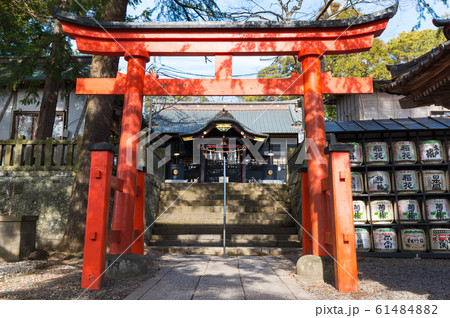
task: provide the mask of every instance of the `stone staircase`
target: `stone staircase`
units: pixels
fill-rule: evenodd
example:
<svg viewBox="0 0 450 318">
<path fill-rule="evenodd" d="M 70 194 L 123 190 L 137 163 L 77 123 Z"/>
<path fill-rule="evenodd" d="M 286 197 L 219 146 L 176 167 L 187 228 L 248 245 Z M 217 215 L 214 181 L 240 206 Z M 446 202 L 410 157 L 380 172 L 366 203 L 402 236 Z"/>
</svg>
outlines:
<svg viewBox="0 0 450 318">
<path fill-rule="evenodd" d="M 228 255 L 277 255 L 287 253 L 298 253 L 300 246 L 296 224 L 286 211 L 288 196 L 286 185 L 274 184 L 251 184 L 229 183 L 227 189 L 226 245 Z M 162 185 L 158 217 L 152 229 L 150 248 L 177 253 L 222 255 L 223 251 L 223 184 L 215 183 L 200 183 L 188 184 L 166 183 Z"/>
</svg>

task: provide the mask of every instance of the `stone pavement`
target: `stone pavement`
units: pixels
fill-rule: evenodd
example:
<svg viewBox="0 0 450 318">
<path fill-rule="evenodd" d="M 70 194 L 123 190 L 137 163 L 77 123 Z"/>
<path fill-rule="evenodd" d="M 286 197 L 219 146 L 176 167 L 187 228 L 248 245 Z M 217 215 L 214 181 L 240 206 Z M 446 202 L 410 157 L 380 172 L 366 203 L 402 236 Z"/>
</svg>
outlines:
<svg viewBox="0 0 450 318">
<path fill-rule="evenodd" d="M 154 277 L 147 280 L 125 299 L 160 300 L 243 300 L 281 300 L 312 299 L 312 296 L 302 289 L 293 275 L 292 268 L 281 262 L 280 258 L 272 256 L 220 256 L 198 255 L 166 254 L 161 257 L 161 268 Z"/>
</svg>

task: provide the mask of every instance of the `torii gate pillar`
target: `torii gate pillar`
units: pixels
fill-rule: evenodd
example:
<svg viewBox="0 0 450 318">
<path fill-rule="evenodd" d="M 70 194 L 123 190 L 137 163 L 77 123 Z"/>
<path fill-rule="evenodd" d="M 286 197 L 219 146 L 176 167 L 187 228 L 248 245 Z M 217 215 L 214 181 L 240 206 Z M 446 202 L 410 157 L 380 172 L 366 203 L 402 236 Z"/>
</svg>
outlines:
<svg viewBox="0 0 450 318">
<path fill-rule="evenodd" d="M 126 91 L 124 97 L 124 104 L 118 161 L 117 177 L 123 181 L 123 190 L 115 192 L 115 200 L 112 223 L 112 231 L 117 231 L 121 239 L 116 242 L 111 242 L 110 247 L 110 254 L 126 254 L 131 253 L 131 247 L 133 240 L 133 234 L 134 214 L 129 212 L 134 210 L 136 194 L 137 174 L 137 151 L 136 144 L 138 141 L 134 136 L 139 133 L 141 128 L 143 101 L 143 92 L 145 73 L 145 66 L 149 59 L 149 55 L 147 51 L 140 50 L 130 52 L 125 54 L 125 59 L 128 63 L 127 70 Z"/>
<path fill-rule="evenodd" d="M 299 58 L 302 62 L 303 77 L 304 85 L 304 111 L 307 152 L 308 158 L 308 188 L 310 207 L 312 246 L 312 251 L 313 255 L 322 256 L 330 255 L 333 251 L 327 248 L 326 239 L 327 233 L 331 233 L 330 214 L 327 204 L 327 194 L 321 185 L 327 180 L 328 172 L 327 158 L 325 156 L 324 152 L 326 145 L 325 122 L 323 106 L 322 89 L 322 78 L 320 62 L 324 53 L 319 49 L 310 48 L 299 51 Z"/>
</svg>

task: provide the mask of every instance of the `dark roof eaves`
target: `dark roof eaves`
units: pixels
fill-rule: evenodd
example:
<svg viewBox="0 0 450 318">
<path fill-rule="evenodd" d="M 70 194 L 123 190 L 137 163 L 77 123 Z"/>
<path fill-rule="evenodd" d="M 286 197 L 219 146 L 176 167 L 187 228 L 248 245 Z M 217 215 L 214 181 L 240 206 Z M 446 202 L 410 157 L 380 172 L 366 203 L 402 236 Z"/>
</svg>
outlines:
<svg viewBox="0 0 450 318">
<path fill-rule="evenodd" d="M 280 29 L 284 28 L 288 29 L 295 28 L 327 28 L 346 27 L 360 25 L 387 18 L 390 19 L 395 15 L 398 9 L 398 0 L 396 4 L 388 8 L 366 15 L 354 18 L 334 20 L 304 21 L 277 22 L 273 21 L 256 21 L 234 22 L 211 21 L 205 22 L 131 22 L 105 21 L 100 21 L 72 14 L 53 8 L 52 12 L 54 17 L 61 21 L 94 28 L 117 29 L 211 29 L 241 29 L 245 28 L 254 29 Z"/>
</svg>

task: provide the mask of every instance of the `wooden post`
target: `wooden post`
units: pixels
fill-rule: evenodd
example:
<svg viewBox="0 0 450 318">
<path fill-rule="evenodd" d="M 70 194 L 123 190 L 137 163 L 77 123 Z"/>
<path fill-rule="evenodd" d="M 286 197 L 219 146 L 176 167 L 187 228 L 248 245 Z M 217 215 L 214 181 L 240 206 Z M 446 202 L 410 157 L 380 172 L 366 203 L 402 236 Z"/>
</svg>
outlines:
<svg viewBox="0 0 450 318">
<path fill-rule="evenodd" d="M 14 155 L 13 166 L 16 167 L 20 167 L 22 162 L 23 145 L 24 137 L 25 136 L 18 135 L 16 141 L 15 140 Z"/>
<path fill-rule="evenodd" d="M 327 147 L 326 152 L 329 153 L 329 182 L 332 206 L 333 207 L 332 220 L 332 227 L 335 263 L 335 287 L 341 292 L 358 292 L 357 259 L 356 255 L 355 234 L 353 218 L 353 212 L 350 161 L 349 153 L 353 147 L 346 144 L 332 144 Z"/>
<path fill-rule="evenodd" d="M 53 164 L 53 140 L 52 138 L 48 138 L 45 140 L 44 153 L 44 166 L 47 167 L 51 167 Z"/>
<path fill-rule="evenodd" d="M 88 145 L 88 150 L 92 150 L 89 189 L 89 197 L 87 210 L 83 264 L 81 287 L 85 289 L 101 289 L 106 261 L 106 254 L 108 230 L 108 219 L 111 189 L 111 178 L 113 158 L 113 149 L 111 145 L 107 144 L 96 144 L 92 145 Z"/>
</svg>

